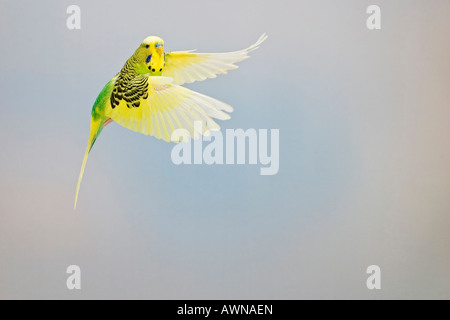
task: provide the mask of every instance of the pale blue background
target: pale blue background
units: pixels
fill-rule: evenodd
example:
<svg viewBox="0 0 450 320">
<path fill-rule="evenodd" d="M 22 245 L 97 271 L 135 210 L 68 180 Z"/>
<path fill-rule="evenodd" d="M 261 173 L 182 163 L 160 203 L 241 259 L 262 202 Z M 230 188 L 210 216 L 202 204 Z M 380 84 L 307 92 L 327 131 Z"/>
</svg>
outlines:
<svg viewBox="0 0 450 320">
<path fill-rule="evenodd" d="M 448 35 L 450 10 L 449 1 L 375 1 L 382 9 L 382 31 L 368 31 L 366 8 L 374 1 L 157 1 L 0 1 L 0 298 L 119 298 L 182 299 L 417 298 L 450 298 L 450 161 L 449 126 L 450 72 Z M 72 210 L 75 187 L 88 135 L 91 106 L 102 87 L 118 70 L 148 34 L 164 38 L 167 50 L 197 49 L 204 52 L 230 51 L 248 47 L 265 31 L 270 37 L 239 69 L 219 78 L 187 86 L 229 103 L 235 107 L 231 120 L 219 123 L 223 128 L 280 129 L 280 170 L 277 176 L 259 176 L 259 166 L 174 166 L 170 160 L 171 144 L 131 132 L 114 123 L 104 130 L 88 160 L 77 211 Z M 382 268 L 382 291 L 369 291 L 366 287 L 366 268 L 373 263 Z M 66 290 L 66 268 L 75 263 L 82 269 L 82 291 Z M 66 28 L 66 7 L 72 3 L 81 6 L 81 31 L 71 31 Z"/>
</svg>

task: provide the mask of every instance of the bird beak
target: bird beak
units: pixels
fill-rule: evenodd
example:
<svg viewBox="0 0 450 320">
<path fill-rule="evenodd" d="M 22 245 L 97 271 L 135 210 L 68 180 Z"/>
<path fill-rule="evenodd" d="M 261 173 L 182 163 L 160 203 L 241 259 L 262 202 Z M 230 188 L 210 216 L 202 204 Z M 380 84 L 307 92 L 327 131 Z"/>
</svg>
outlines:
<svg viewBox="0 0 450 320">
<path fill-rule="evenodd" d="M 161 46 L 157 47 L 155 49 L 158 54 L 161 55 L 163 54 L 163 47 Z"/>
<path fill-rule="evenodd" d="M 159 42 L 155 44 L 155 51 L 161 56 L 163 53 L 163 44 L 160 42 Z"/>
</svg>

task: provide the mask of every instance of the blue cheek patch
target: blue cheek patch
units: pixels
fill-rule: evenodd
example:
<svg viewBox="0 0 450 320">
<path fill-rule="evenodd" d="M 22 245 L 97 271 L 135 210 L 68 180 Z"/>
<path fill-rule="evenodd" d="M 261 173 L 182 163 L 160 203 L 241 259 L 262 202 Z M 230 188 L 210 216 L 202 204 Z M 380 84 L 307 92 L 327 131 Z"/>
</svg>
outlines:
<svg viewBox="0 0 450 320">
<path fill-rule="evenodd" d="M 146 59 L 146 63 L 149 63 L 151 59 L 152 55 L 149 55 Z"/>
</svg>

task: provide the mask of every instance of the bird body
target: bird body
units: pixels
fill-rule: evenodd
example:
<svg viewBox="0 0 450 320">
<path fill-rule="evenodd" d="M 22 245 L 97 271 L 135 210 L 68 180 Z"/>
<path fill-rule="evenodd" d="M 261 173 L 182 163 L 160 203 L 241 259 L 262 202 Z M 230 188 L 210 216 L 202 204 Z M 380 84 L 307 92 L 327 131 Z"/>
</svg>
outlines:
<svg viewBox="0 0 450 320">
<path fill-rule="evenodd" d="M 187 130 L 192 138 L 196 138 L 202 135 L 208 135 L 211 130 L 221 129 L 212 118 L 223 120 L 229 119 L 227 112 L 232 112 L 233 108 L 227 104 L 181 86 L 182 84 L 197 81 L 202 81 L 208 78 L 215 78 L 217 74 L 225 74 L 228 70 L 237 69 L 235 63 L 247 59 L 248 53 L 256 49 L 267 37 L 264 33 L 256 43 L 244 50 L 224 53 L 197 53 L 193 51 L 164 52 L 164 42 L 161 38 L 154 36 L 147 37 L 140 45 L 135 52 L 126 62 L 120 72 L 107 83 L 98 96 L 94 104 L 91 115 L 91 122 L 89 138 L 77 185 L 74 207 L 76 207 L 80 186 L 88 156 L 96 140 L 105 126 L 114 121 L 128 129 L 164 140 L 178 142 L 172 139 L 172 132 L 181 128 Z M 195 121 L 200 121 L 203 126 L 194 126 Z"/>
</svg>

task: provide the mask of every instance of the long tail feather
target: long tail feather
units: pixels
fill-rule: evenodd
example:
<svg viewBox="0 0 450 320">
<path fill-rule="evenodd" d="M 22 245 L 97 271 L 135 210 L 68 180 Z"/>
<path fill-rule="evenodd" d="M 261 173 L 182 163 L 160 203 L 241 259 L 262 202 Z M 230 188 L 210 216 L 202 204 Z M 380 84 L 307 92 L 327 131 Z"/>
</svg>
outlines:
<svg viewBox="0 0 450 320">
<path fill-rule="evenodd" d="M 86 164 L 89 153 L 93 146 L 96 140 L 103 128 L 105 124 L 105 120 L 95 120 L 91 119 L 91 123 L 90 132 L 88 143 L 84 157 L 79 177 L 77 185 L 75 198 L 74 203 L 74 209 L 76 209 L 79 191 Z"/>
</svg>

